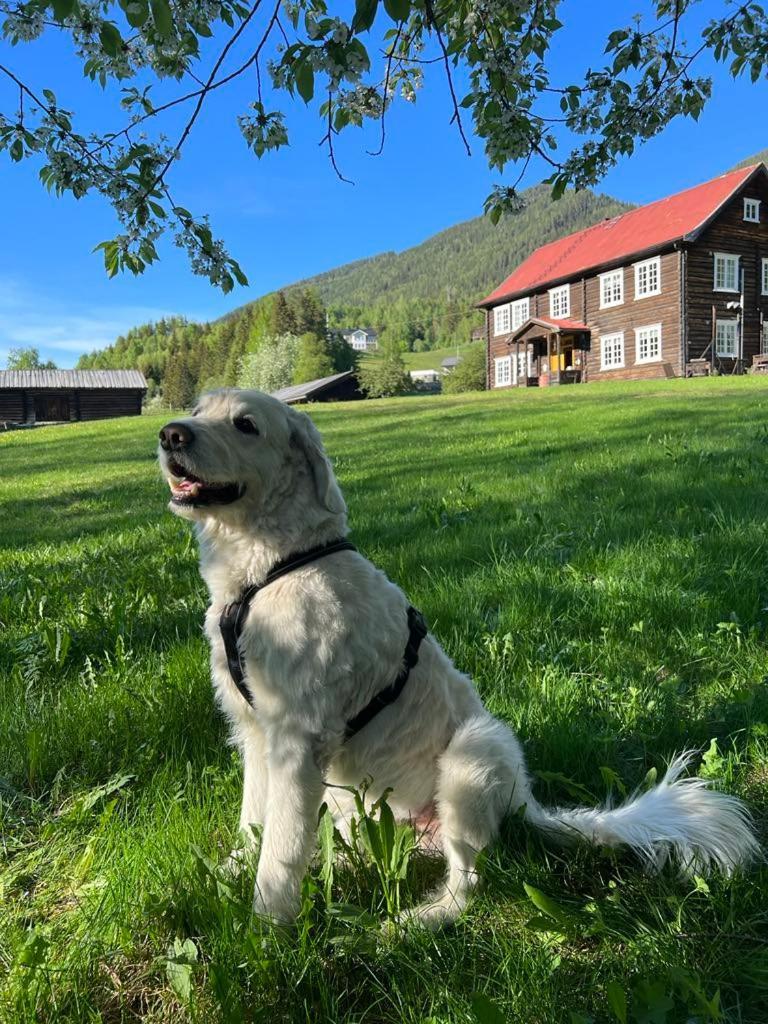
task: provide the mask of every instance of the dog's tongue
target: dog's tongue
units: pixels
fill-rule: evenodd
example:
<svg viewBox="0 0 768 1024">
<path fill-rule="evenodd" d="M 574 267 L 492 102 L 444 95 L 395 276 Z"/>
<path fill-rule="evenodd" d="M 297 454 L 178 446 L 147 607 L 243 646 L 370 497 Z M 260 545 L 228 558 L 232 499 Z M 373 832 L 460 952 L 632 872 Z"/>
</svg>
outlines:
<svg viewBox="0 0 768 1024">
<path fill-rule="evenodd" d="M 174 486 L 174 490 L 192 493 L 196 493 L 200 487 L 200 483 L 197 481 L 193 481 L 186 479 L 184 479 Z"/>
</svg>

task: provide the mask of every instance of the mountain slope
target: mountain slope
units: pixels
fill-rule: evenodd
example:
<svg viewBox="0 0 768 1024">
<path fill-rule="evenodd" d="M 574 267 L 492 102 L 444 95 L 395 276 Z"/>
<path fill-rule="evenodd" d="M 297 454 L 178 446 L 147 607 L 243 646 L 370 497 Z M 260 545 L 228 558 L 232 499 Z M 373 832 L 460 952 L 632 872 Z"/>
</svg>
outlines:
<svg viewBox="0 0 768 1024">
<path fill-rule="evenodd" d="M 505 218 L 495 227 L 486 217 L 478 217 L 442 231 L 416 246 L 398 253 L 389 252 L 345 265 L 299 282 L 294 287 L 312 287 L 328 305 L 369 307 L 395 300 L 462 298 L 469 302 L 482 298 L 537 246 L 632 208 L 608 196 L 590 192 L 568 193 L 559 201 L 552 202 L 548 186 L 540 185 L 525 191 L 526 208 L 519 214 Z"/>
</svg>

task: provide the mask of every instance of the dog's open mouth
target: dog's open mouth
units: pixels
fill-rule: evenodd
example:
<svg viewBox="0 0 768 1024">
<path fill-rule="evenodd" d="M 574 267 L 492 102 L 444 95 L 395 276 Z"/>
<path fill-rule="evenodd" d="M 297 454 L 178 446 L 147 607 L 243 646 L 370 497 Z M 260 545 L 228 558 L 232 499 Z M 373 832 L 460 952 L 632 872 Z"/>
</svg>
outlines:
<svg viewBox="0 0 768 1024">
<path fill-rule="evenodd" d="M 241 497 L 245 489 L 244 485 L 236 482 L 209 482 L 203 480 L 174 460 L 168 463 L 168 480 L 171 491 L 171 501 L 177 505 L 194 506 L 216 504 L 228 504 Z"/>
</svg>

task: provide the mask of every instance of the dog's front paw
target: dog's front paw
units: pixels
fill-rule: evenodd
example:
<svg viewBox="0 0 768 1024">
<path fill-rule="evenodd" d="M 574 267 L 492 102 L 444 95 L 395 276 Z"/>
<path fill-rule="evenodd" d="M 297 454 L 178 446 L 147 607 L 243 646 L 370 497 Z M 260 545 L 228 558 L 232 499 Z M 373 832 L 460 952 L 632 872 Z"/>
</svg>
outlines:
<svg viewBox="0 0 768 1024">
<path fill-rule="evenodd" d="M 247 868 L 253 857 L 252 851 L 240 848 L 234 848 L 222 863 L 221 868 L 222 872 L 228 877 L 233 879 L 239 877 Z"/>
<path fill-rule="evenodd" d="M 300 909 L 300 904 L 298 898 L 294 900 L 290 896 L 282 894 L 266 895 L 257 884 L 252 905 L 254 915 L 264 921 L 273 925 L 284 926 L 294 924 Z"/>
</svg>

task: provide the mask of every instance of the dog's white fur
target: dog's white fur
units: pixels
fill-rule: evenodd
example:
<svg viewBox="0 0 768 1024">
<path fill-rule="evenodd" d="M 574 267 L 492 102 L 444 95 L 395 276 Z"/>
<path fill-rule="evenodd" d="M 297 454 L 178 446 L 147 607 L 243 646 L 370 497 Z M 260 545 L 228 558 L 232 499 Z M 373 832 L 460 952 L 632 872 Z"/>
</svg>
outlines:
<svg viewBox="0 0 768 1024">
<path fill-rule="evenodd" d="M 758 853 L 746 808 L 735 798 L 709 789 L 702 779 L 680 777 L 690 756 L 677 757 L 658 786 L 613 809 L 545 809 L 533 797 L 520 746 L 513 732 L 484 708 L 470 679 L 456 669 L 431 633 L 421 645 L 418 662 L 402 694 L 347 743 L 343 742 L 345 723 L 398 674 L 408 636 L 407 600 L 401 590 L 359 553 L 344 550 L 289 573 L 260 592 L 251 603 L 241 642 L 253 707 L 247 704 L 230 678 L 219 629 L 220 613 L 248 584 L 261 582 L 276 561 L 347 534 L 346 508 L 316 428 L 305 415 L 259 392 L 223 390 L 203 396 L 193 416 L 177 421 L 194 430 L 194 441 L 172 456 L 204 481 L 244 483 L 245 494 L 232 504 L 195 508 L 170 506 L 195 522 L 200 548 L 200 566 L 212 598 L 206 619 L 215 692 L 243 757 L 244 785 L 240 827 L 247 838 L 254 822 L 264 826 L 255 890 L 255 911 L 278 921 L 290 921 L 298 912 L 301 883 L 312 854 L 318 809 L 325 798 L 342 826 L 352 810 L 345 791 L 327 786 L 359 784 L 365 777 L 373 778 L 372 797 L 391 787 L 390 805 L 401 818 L 421 821 L 434 815 L 448 870 L 444 887 L 415 913 L 430 925 L 451 920 L 463 909 L 477 881 L 476 856 L 497 835 L 503 816 L 524 806 L 525 819 L 565 840 L 575 836 L 607 846 L 629 845 L 655 867 L 674 855 L 685 869 L 701 872 L 714 866 L 728 873 Z M 241 434 L 232 424 L 237 417 L 249 417 L 260 434 Z M 160 463 L 167 477 L 169 456 L 160 450 Z"/>
</svg>

